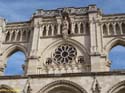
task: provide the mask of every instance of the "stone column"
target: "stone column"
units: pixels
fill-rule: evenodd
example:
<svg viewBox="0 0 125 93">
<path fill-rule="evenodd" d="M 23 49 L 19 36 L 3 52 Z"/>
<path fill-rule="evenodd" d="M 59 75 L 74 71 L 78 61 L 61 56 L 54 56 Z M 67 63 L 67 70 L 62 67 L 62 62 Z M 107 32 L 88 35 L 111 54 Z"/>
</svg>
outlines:
<svg viewBox="0 0 125 93">
<path fill-rule="evenodd" d="M 114 35 L 117 35 L 116 30 L 116 23 L 114 23 L 113 26 Z"/>
<path fill-rule="evenodd" d="M 120 28 L 120 32 L 122 36 L 123 34 L 122 27 L 122 23 L 119 23 Z"/>
<path fill-rule="evenodd" d="M 62 22 L 61 17 L 56 17 L 58 26 L 57 29 L 57 34 L 60 35 L 61 33 L 61 26 Z"/>
</svg>

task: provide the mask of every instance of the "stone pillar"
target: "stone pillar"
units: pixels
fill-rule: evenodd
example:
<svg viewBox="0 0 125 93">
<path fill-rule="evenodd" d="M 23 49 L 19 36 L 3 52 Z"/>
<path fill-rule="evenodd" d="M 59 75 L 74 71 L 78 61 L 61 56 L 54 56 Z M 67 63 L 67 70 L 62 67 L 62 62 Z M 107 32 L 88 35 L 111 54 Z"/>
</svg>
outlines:
<svg viewBox="0 0 125 93">
<path fill-rule="evenodd" d="M 27 68 L 28 66 L 27 70 L 27 74 L 36 74 L 37 64 L 37 63 L 39 60 L 38 61 L 39 58 L 38 53 L 38 49 L 40 37 L 40 32 L 41 18 L 36 18 L 35 20 L 34 18 L 34 22 L 33 26 L 34 24 L 34 29 L 32 35 L 33 33 L 33 35 L 31 39 L 32 39 L 32 44 L 28 47 L 31 47 L 29 51 L 30 51 L 30 53 L 28 59 L 28 64 Z"/>
<path fill-rule="evenodd" d="M 57 29 L 57 34 L 60 35 L 61 33 L 61 23 L 62 25 L 61 17 L 56 17 L 58 26 Z"/>
<path fill-rule="evenodd" d="M 101 49 L 102 45 L 101 47 L 101 41 L 100 40 L 102 39 L 101 34 L 101 28 L 100 30 L 101 26 L 100 24 L 99 26 L 100 18 L 101 20 L 100 16 L 101 17 L 98 13 L 98 10 L 95 5 L 91 5 L 90 7 L 89 5 L 89 14 L 88 12 L 89 20 L 90 34 L 91 47 L 90 51 L 91 55 L 90 57 L 91 63 L 91 71 L 94 72 L 102 71 L 106 71 L 107 70 L 103 68 L 105 68 L 104 62 L 105 64 L 104 60 L 102 63 L 101 60 L 101 51 L 100 53 Z"/>
<path fill-rule="evenodd" d="M 117 35 L 116 30 L 116 23 L 114 23 L 113 26 L 114 35 Z"/>
<path fill-rule="evenodd" d="M 120 27 L 120 32 L 122 36 L 123 34 L 122 27 L 122 23 L 119 23 Z"/>
</svg>

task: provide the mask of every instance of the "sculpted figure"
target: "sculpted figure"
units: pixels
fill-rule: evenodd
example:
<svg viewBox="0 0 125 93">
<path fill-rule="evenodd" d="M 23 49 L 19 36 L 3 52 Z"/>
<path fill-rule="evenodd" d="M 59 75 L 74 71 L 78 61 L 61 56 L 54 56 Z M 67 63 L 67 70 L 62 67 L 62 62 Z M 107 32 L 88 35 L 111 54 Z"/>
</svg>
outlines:
<svg viewBox="0 0 125 93">
<path fill-rule="evenodd" d="M 68 19 L 67 21 L 67 17 L 65 17 L 63 22 L 62 33 L 64 39 L 67 39 L 68 37 L 69 24 Z"/>
</svg>

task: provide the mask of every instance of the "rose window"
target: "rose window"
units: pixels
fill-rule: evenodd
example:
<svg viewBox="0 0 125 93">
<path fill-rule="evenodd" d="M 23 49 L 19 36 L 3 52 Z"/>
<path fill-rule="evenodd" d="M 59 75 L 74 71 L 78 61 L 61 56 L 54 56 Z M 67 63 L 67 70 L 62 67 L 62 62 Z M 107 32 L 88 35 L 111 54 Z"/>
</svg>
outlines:
<svg viewBox="0 0 125 93">
<path fill-rule="evenodd" d="M 73 46 L 64 44 L 64 45 L 59 46 L 56 50 L 55 48 L 55 53 L 53 54 L 54 58 L 54 61 L 57 63 L 68 63 L 72 61 L 74 58 L 75 60 L 76 54 L 77 56 L 77 51 L 76 50 Z"/>
</svg>

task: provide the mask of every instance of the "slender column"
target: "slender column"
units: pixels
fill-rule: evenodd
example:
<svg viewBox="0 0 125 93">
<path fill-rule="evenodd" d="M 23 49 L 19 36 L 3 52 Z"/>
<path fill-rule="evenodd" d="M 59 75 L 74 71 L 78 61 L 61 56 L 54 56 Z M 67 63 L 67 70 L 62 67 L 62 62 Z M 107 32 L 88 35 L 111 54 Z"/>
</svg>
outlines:
<svg viewBox="0 0 125 93">
<path fill-rule="evenodd" d="M 117 35 L 116 30 L 116 23 L 114 23 L 113 26 L 114 35 Z"/>
<path fill-rule="evenodd" d="M 53 24 L 51 25 L 52 29 L 52 36 L 54 36 L 54 29 L 55 31 L 54 26 Z"/>
<path fill-rule="evenodd" d="M 71 29 L 72 27 L 71 31 L 74 35 L 75 31 L 75 23 L 73 21 L 71 24 Z"/>
<path fill-rule="evenodd" d="M 15 35 L 15 40 L 13 41 L 17 41 L 17 36 L 19 31 L 17 29 Z"/>
<path fill-rule="evenodd" d="M 59 22 L 58 25 L 57 32 L 59 36 L 61 33 L 61 24 Z"/>
<path fill-rule="evenodd" d="M 18 41 L 22 41 L 23 39 L 23 30 L 19 32 L 21 32 L 20 40 Z"/>
<path fill-rule="evenodd" d="M 123 34 L 122 27 L 122 23 L 119 23 L 120 28 L 120 32 L 122 36 Z"/>
<path fill-rule="evenodd" d="M 11 32 L 10 33 L 9 41 L 11 41 L 12 37 L 12 35 L 13 31 Z"/>
<path fill-rule="evenodd" d="M 47 36 L 48 36 L 49 30 L 49 25 L 46 26 L 46 32 L 47 30 L 46 35 Z"/>
<path fill-rule="evenodd" d="M 43 25 L 41 26 L 40 27 L 40 36 L 43 36 L 44 25 Z"/>
<path fill-rule="evenodd" d="M 80 34 L 80 29 L 81 31 L 80 27 L 81 23 L 78 23 L 78 34 Z"/>
</svg>

